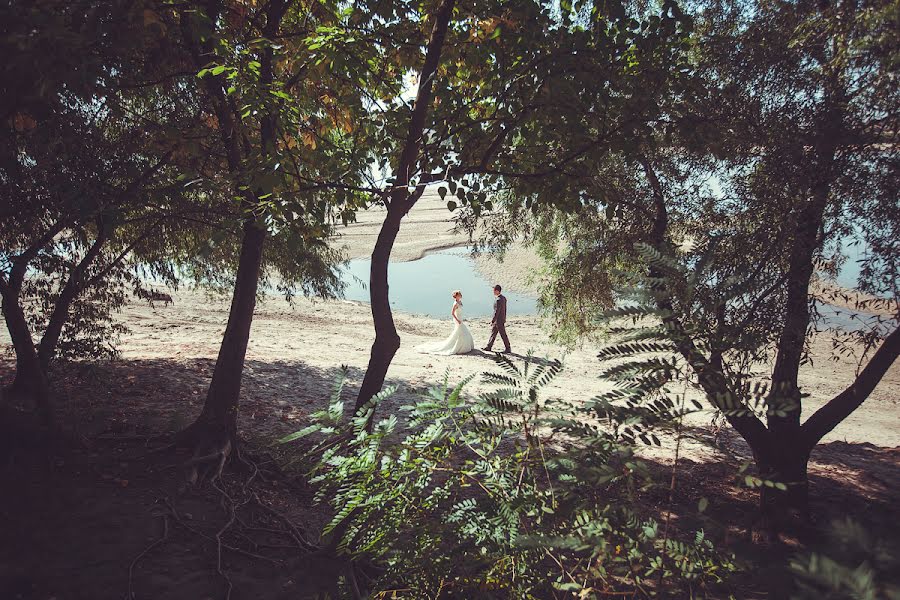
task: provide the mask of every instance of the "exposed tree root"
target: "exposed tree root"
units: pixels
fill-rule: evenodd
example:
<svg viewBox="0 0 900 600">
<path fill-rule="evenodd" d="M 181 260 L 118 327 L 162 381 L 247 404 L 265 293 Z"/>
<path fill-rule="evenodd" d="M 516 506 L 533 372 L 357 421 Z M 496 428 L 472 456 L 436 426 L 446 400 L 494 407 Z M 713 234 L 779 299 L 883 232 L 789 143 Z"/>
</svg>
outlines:
<svg viewBox="0 0 900 600">
<path fill-rule="evenodd" d="M 169 525 L 173 524 L 183 531 L 209 542 L 215 549 L 214 569 L 225 585 L 224 599 L 229 600 L 234 588 L 225 560 L 225 554 L 230 553 L 282 567 L 290 557 L 317 555 L 324 559 L 328 554 L 307 538 L 291 519 L 274 508 L 260 495 L 259 484 L 267 480 L 259 462 L 228 430 L 195 423 L 177 435 L 172 443 L 149 452 L 144 457 L 186 447 L 194 449 L 192 457 L 178 466 L 185 471 L 186 480 L 197 493 L 204 493 L 198 484 L 208 483 L 206 494 L 213 494 L 224 514 L 224 520 L 212 531 L 204 531 L 200 524 L 186 521 L 169 497 L 162 500 L 167 508 L 164 537 L 155 541 L 136 557 L 129 569 L 129 600 L 134 597 L 132 582 L 134 566 L 149 552 L 168 538 Z M 269 472 L 276 478 L 284 477 L 278 470 L 270 468 Z M 272 463 L 271 459 L 266 458 L 263 463 Z"/>
<path fill-rule="evenodd" d="M 209 487 L 192 492 L 212 496 L 224 513 L 224 519 L 212 530 L 202 527 L 201 523 L 187 521 L 176 507 L 175 501 L 167 497 L 159 499 L 167 508 L 161 516 L 164 520 L 163 536 L 154 541 L 135 557 L 129 567 L 127 600 L 135 599 L 133 578 L 136 566 L 151 551 L 170 539 L 170 525 L 175 525 L 180 530 L 209 542 L 215 550 L 214 569 L 225 585 L 223 598 L 230 599 L 234 588 L 225 559 L 228 552 L 282 568 L 291 557 L 316 555 L 318 549 L 289 518 L 270 506 L 260 495 L 259 485 L 263 478 L 257 462 L 246 451 L 242 452 L 234 445 L 228 445 L 225 451 L 198 453 L 183 466 L 197 470 L 197 480 L 209 481 Z M 230 461 L 238 466 L 239 476 L 223 467 Z"/>
<path fill-rule="evenodd" d="M 163 519 L 163 535 L 149 545 L 133 559 L 129 566 L 128 573 L 128 585 L 127 600 L 134 600 L 135 596 L 133 589 L 133 576 L 135 567 L 141 559 L 157 546 L 165 542 L 169 536 L 169 514 L 163 514 L 159 516 Z"/>
<path fill-rule="evenodd" d="M 318 546 L 307 540 L 290 519 L 259 499 L 258 495 L 254 491 L 253 499 L 260 508 L 279 519 L 288 529 L 290 535 L 301 549 L 309 551 L 317 551 L 321 549 Z"/>
<path fill-rule="evenodd" d="M 185 471 L 186 481 L 192 485 L 196 485 L 221 479 L 226 466 L 233 455 L 239 456 L 239 440 L 231 427 L 206 422 L 202 420 L 197 420 L 184 430 L 177 434 L 173 443 L 159 450 L 161 452 L 177 448 L 193 448 L 192 458 L 185 462 L 182 466 Z"/>
</svg>

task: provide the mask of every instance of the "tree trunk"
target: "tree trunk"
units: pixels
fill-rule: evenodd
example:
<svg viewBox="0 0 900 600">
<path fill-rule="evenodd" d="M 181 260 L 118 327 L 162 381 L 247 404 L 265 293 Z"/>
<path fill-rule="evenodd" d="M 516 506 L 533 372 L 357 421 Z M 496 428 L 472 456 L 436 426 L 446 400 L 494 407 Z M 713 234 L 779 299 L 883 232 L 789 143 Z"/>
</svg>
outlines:
<svg viewBox="0 0 900 600">
<path fill-rule="evenodd" d="M 795 510 L 803 518 L 808 517 L 808 487 L 807 468 L 810 452 L 800 438 L 794 441 L 776 440 L 774 445 L 778 450 L 777 454 L 756 461 L 760 478 L 766 481 L 783 483 L 787 489 L 783 491 L 763 484 L 760 493 L 760 507 L 764 515 L 769 515 L 777 518 Z"/>
<path fill-rule="evenodd" d="M 2 310 L 16 355 L 16 373 L 13 385 L 7 392 L 9 398 L 26 398 L 34 403 L 40 419 L 47 428 L 55 428 L 55 421 L 48 383 L 44 372 L 41 367 L 39 357 L 22 307 L 19 299 L 18 290 L 9 289 L 4 284 L 2 298 Z"/>
<path fill-rule="evenodd" d="M 370 302 L 376 334 L 366 372 L 355 405 L 356 411 L 365 406 L 381 389 L 393 358 L 400 345 L 400 338 L 395 327 L 389 302 L 388 277 L 388 266 L 392 247 L 398 234 L 401 221 L 422 194 L 422 188 L 410 193 L 408 189 L 418 162 L 426 119 L 432 99 L 433 82 L 439 65 L 442 49 L 456 0 L 442 0 L 434 14 L 434 23 L 420 75 L 416 99 L 407 132 L 407 137 L 398 162 L 397 175 L 391 195 L 387 215 L 380 231 L 373 251 L 370 272 Z"/>
<path fill-rule="evenodd" d="M 11 396 L 22 395 L 30 397 L 35 404 L 39 417 L 48 429 L 55 429 L 56 425 L 49 390 L 49 386 L 44 373 L 41 369 L 38 354 L 21 303 L 20 296 L 22 287 L 29 264 L 47 244 L 68 225 L 67 219 L 59 219 L 21 254 L 11 260 L 12 266 L 7 277 L 0 272 L 0 298 L 2 298 L 2 310 L 16 354 L 17 366 L 16 378 L 12 388 L 7 392 Z"/>
<path fill-rule="evenodd" d="M 776 453 L 757 457 L 756 462 L 759 477 L 764 483 L 759 489 L 759 514 L 751 529 L 751 537 L 754 542 L 765 544 L 777 542 L 779 534 L 788 527 L 810 523 L 808 470 L 809 450 L 799 437 L 789 441 L 776 439 L 772 445 Z M 776 482 L 784 485 L 787 489 L 778 489 L 765 482 Z"/>
<path fill-rule="evenodd" d="M 797 213 L 793 223 L 794 233 L 789 259 L 786 283 L 787 289 L 784 324 L 776 346 L 776 356 L 771 379 L 772 385 L 767 401 L 768 415 L 768 426 L 773 438 L 773 454 L 779 455 L 771 478 L 788 486 L 787 492 L 765 487 L 761 492 L 760 505 L 796 509 L 805 517 L 809 514 L 808 499 L 807 463 L 812 447 L 803 434 L 800 421 L 802 405 L 802 397 L 798 381 L 810 319 L 809 302 L 809 289 L 814 270 L 814 259 L 821 242 L 820 236 L 830 196 L 835 167 L 836 146 L 843 118 L 837 108 L 836 83 L 830 81 L 825 90 L 825 107 L 816 131 L 815 143 L 816 161 L 809 198 Z M 802 458 L 802 468 L 798 463 Z"/>
<path fill-rule="evenodd" d="M 236 418 L 244 363 L 254 311 L 266 232 L 253 221 L 248 220 L 245 224 L 238 269 L 228 321 L 218 355 L 212 379 L 202 412 L 198 419 L 182 433 L 182 439 L 193 442 L 215 440 L 215 444 L 232 444 L 237 433 Z"/>
<path fill-rule="evenodd" d="M 376 336 L 371 349 L 370 358 L 355 406 L 356 410 L 362 408 L 382 389 L 387 372 L 401 341 L 395 326 L 389 302 L 388 269 L 391 250 L 399 230 L 401 215 L 389 209 L 388 214 L 378 236 L 372 255 L 370 271 L 370 300 Z"/>
</svg>

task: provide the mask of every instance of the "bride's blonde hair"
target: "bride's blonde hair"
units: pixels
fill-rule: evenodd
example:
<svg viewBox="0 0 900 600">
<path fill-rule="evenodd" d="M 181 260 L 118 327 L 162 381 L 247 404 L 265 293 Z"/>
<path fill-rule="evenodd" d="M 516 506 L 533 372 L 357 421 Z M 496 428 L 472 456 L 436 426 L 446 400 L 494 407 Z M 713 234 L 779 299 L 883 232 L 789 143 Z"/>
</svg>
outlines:
<svg viewBox="0 0 900 600">
<path fill-rule="evenodd" d="M 454 290 L 451 295 L 452 295 L 453 298 L 457 299 L 457 297 L 461 295 L 461 291 L 459 290 Z"/>
</svg>

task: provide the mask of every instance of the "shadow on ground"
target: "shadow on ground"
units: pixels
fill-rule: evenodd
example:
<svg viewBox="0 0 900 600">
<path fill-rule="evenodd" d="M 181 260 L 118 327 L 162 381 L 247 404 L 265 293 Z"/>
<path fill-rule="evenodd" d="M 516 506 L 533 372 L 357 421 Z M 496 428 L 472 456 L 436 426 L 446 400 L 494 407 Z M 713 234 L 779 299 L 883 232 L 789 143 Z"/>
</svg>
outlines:
<svg viewBox="0 0 900 600">
<path fill-rule="evenodd" d="M 130 568 L 134 598 L 223 598 L 227 585 L 217 566 L 215 536 L 227 518 L 221 494 L 210 488 L 180 490 L 178 465 L 187 457 L 147 452 L 162 444 L 150 436 L 171 434 L 191 422 L 201 410 L 214 364 L 210 359 L 160 359 L 60 365 L 52 376 L 63 421 L 89 439 L 89 445 L 58 456 L 18 450 L 0 462 L 0 599 L 102 600 L 128 597 Z M 716 432 L 699 427 L 689 433 L 720 448 L 721 462 L 678 461 L 671 504 L 667 486 L 655 489 L 641 500 L 660 516 L 671 509 L 676 527 L 683 530 L 702 528 L 721 546 L 753 559 L 760 568 L 751 577 L 783 578 L 785 559 L 799 547 L 795 542 L 762 551 L 749 545 L 749 531 L 756 514 L 756 495 L 734 483 L 739 464 L 750 456 L 746 445 L 728 427 Z M 835 442 L 819 446 L 813 454 L 810 472 L 812 506 L 819 523 L 849 515 L 889 540 L 900 536 L 900 449 Z M 300 362 L 265 362 L 248 360 L 242 390 L 240 428 L 243 436 L 264 449 L 280 436 L 307 425 L 309 414 L 325 407 L 340 368 L 318 369 Z M 341 562 L 294 547 L 281 533 L 251 541 L 228 537 L 228 543 L 245 552 L 223 551 L 222 568 L 234 586 L 232 598 L 303 599 L 330 589 L 340 572 Z M 260 496 L 306 531 L 317 531 L 323 517 L 312 508 L 310 491 L 294 485 L 287 478 L 260 482 Z M 382 416 L 415 399 L 422 386 L 391 380 L 402 389 L 378 411 Z M 350 368 L 343 400 L 351 405 L 364 373 Z M 264 529 L 278 529 L 276 521 L 252 510 L 243 517 Z M 671 465 L 654 463 L 658 481 L 669 481 Z M 0 361 L 0 383 L 9 384 L 13 364 Z M 710 507 L 702 514 L 696 509 L 700 498 L 707 498 Z M 229 483 L 240 491 L 239 479 Z M 494 353 L 483 353 L 487 362 Z"/>
</svg>

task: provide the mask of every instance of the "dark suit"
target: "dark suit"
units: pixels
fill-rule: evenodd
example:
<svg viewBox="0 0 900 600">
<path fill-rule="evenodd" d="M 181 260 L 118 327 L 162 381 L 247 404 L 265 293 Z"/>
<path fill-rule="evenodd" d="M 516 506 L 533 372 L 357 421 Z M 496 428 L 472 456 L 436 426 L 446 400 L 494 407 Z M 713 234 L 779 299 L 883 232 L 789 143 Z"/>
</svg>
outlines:
<svg viewBox="0 0 900 600">
<path fill-rule="evenodd" d="M 504 343 L 506 352 L 511 352 L 510 343 L 505 328 L 505 324 L 507 313 L 507 298 L 501 294 L 495 299 L 492 323 L 492 332 L 486 348 L 490 350 L 494 343 L 498 334 L 500 335 Z"/>
</svg>

